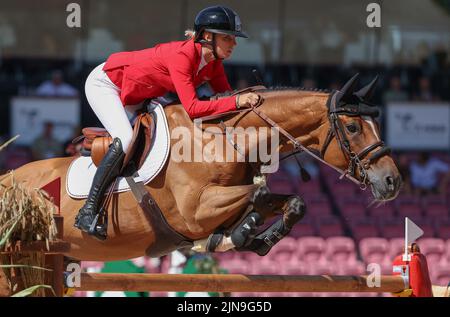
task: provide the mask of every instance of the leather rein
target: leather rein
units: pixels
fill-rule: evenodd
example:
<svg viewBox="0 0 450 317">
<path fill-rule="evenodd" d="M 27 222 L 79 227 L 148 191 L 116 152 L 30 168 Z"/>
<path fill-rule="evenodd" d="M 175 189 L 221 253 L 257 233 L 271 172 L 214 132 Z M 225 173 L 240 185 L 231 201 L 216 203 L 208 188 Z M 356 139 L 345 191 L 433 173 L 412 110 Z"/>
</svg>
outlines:
<svg viewBox="0 0 450 317">
<path fill-rule="evenodd" d="M 361 114 L 359 107 L 350 107 L 345 104 L 341 104 L 337 105 L 337 96 L 339 91 L 335 90 L 330 95 L 327 101 L 328 113 L 328 118 L 330 125 L 326 139 L 320 151 L 319 156 L 305 146 L 288 132 L 281 127 L 263 112 L 258 109 L 264 101 L 261 95 L 258 104 L 252 107 L 230 112 L 232 113 L 237 113 L 246 112 L 244 116 L 251 112 L 253 112 L 270 126 L 276 129 L 293 144 L 294 148 L 290 153 L 280 159 L 281 161 L 293 155 L 304 152 L 341 174 L 340 179 L 345 177 L 361 187 L 362 190 L 366 189 L 369 182 L 367 171 L 372 163 L 376 160 L 390 153 L 390 148 L 386 146 L 383 141 L 378 141 L 366 147 L 358 153 L 354 152 L 351 148 L 351 145 L 346 135 L 343 124 L 339 116 L 343 114 L 351 116 L 360 116 Z M 343 153 L 349 161 L 348 170 L 343 170 L 330 164 L 324 160 L 325 153 L 333 138 L 335 137 Z M 229 111 L 228 113 L 201 118 L 205 121 L 217 119 L 223 116 L 230 115 Z M 228 138 L 235 150 L 242 154 L 238 147 Z M 226 127 L 221 120 L 221 125 L 226 134 Z M 357 179 L 356 173 L 359 171 L 361 181 Z M 378 148 L 380 148 L 369 156 L 369 153 Z"/>
</svg>

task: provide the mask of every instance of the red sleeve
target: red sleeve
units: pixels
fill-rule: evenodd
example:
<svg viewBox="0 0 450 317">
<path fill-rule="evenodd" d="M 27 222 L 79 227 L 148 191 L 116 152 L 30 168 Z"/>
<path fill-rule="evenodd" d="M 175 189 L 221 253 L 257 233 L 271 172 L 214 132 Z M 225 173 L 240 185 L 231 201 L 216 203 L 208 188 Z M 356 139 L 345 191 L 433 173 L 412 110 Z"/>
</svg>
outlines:
<svg viewBox="0 0 450 317">
<path fill-rule="evenodd" d="M 215 75 L 209 82 L 211 86 L 215 93 L 222 93 L 227 91 L 231 91 L 232 89 L 228 81 L 224 68 L 222 61 L 216 61 L 216 66 L 215 64 L 214 71 Z"/>
<path fill-rule="evenodd" d="M 193 82 L 194 66 L 192 62 L 188 56 L 181 52 L 174 57 L 174 59 L 168 65 L 170 75 L 177 93 L 181 102 L 189 115 L 191 119 L 216 114 L 218 114 L 231 111 L 236 109 L 236 98 L 235 96 L 223 98 L 217 100 L 207 101 L 200 101 L 197 97 Z"/>
</svg>

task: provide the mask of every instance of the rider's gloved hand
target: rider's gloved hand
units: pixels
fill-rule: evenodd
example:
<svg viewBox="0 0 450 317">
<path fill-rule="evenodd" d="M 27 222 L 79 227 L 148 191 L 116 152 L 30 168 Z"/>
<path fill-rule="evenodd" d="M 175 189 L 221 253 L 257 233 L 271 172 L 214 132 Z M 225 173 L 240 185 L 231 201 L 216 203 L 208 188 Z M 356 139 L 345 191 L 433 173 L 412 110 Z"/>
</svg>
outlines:
<svg viewBox="0 0 450 317">
<path fill-rule="evenodd" d="M 260 97 L 258 94 L 252 93 L 244 93 L 246 94 L 238 95 L 236 97 L 236 107 L 237 109 L 244 108 L 248 108 L 256 106 L 258 104 Z"/>
</svg>

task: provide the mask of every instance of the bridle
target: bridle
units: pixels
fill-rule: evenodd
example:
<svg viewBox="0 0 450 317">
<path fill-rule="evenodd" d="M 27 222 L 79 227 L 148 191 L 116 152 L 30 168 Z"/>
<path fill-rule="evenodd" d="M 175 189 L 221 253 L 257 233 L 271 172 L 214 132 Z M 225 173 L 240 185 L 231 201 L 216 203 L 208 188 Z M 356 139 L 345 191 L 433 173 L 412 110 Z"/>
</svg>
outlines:
<svg viewBox="0 0 450 317">
<path fill-rule="evenodd" d="M 279 162 L 291 156 L 304 152 L 340 173 L 340 179 L 346 177 L 358 185 L 364 190 L 370 183 L 367 172 L 373 162 L 382 157 L 390 153 L 390 148 L 385 146 L 384 142 L 380 140 L 366 147 L 357 153 L 353 150 L 351 144 L 346 135 L 344 126 L 339 115 L 356 116 L 366 115 L 374 117 L 378 111 L 373 105 L 361 99 L 356 105 L 338 101 L 339 91 L 335 90 L 330 95 L 327 101 L 328 113 L 328 118 L 330 125 L 327 136 L 319 154 L 315 153 L 309 149 L 265 114 L 258 109 L 263 102 L 261 95 L 258 104 L 253 107 L 241 110 L 240 112 L 254 113 L 272 127 L 276 129 L 291 142 L 294 148 L 291 152 L 279 160 Z M 325 154 L 333 138 L 335 137 L 343 153 L 349 161 L 348 169 L 344 170 L 334 166 L 324 160 Z M 231 145 L 239 152 L 235 144 Z M 378 148 L 378 150 L 369 155 L 369 153 Z M 357 179 L 357 170 L 359 173 L 359 179 Z M 300 165 L 299 161 L 296 162 Z"/>
<path fill-rule="evenodd" d="M 360 186 L 365 189 L 368 183 L 368 178 L 367 171 L 372 163 L 378 159 L 390 153 L 390 148 L 386 146 L 383 141 L 379 140 L 361 150 L 357 153 L 352 150 L 350 142 L 347 137 L 340 115 L 355 116 L 367 115 L 372 117 L 378 114 L 378 110 L 371 104 L 360 99 L 357 104 L 347 104 L 343 102 L 338 102 L 337 98 L 339 91 L 334 91 L 329 97 L 327 101 L 328 113 L 328 117 L 330 125 L 325 141 L 320 152 L 321 158 L 324 158 L 326 151 L 334 136 L 336 138 L 341 149 L 344 154 L 349 161 L 349 165 L 344 174 L 349 175 L 356 180 L 356 172 L 358 169 L 361 180 L 358 180 Z M 378 150 L 369 155 L 369 153 L 378 148 Z M 328 167 L 331 165 L 327 163 Z"/>
</svg>

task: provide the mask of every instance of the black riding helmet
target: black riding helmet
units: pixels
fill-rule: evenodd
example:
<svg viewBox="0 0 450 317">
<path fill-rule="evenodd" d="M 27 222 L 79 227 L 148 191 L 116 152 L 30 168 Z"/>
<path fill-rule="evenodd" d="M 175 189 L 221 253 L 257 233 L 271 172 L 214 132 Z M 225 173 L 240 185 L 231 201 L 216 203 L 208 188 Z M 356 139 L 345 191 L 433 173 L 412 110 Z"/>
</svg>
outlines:
<svg viewBox="0 0 450 317">
<path fill-rule="evenodd" d="M 200 11 L 197 15 L 194 22 L 195 40 L 197 42 L 204 43 L 212 45 L 215 58 L 217 59 L 215 40 L 215 33 L 234 35 L 234 36 L 239 37 L 248 38 L 247 34 L 242 31 L 241 21 L 238 15 L 231 9 L 225 6 L 211 6 L 213 7 L 208 7 Z M 202 33 L 206 31 L 213 33 L 213 39 L 211 42 L 201 39 Z"/>
</svg>

